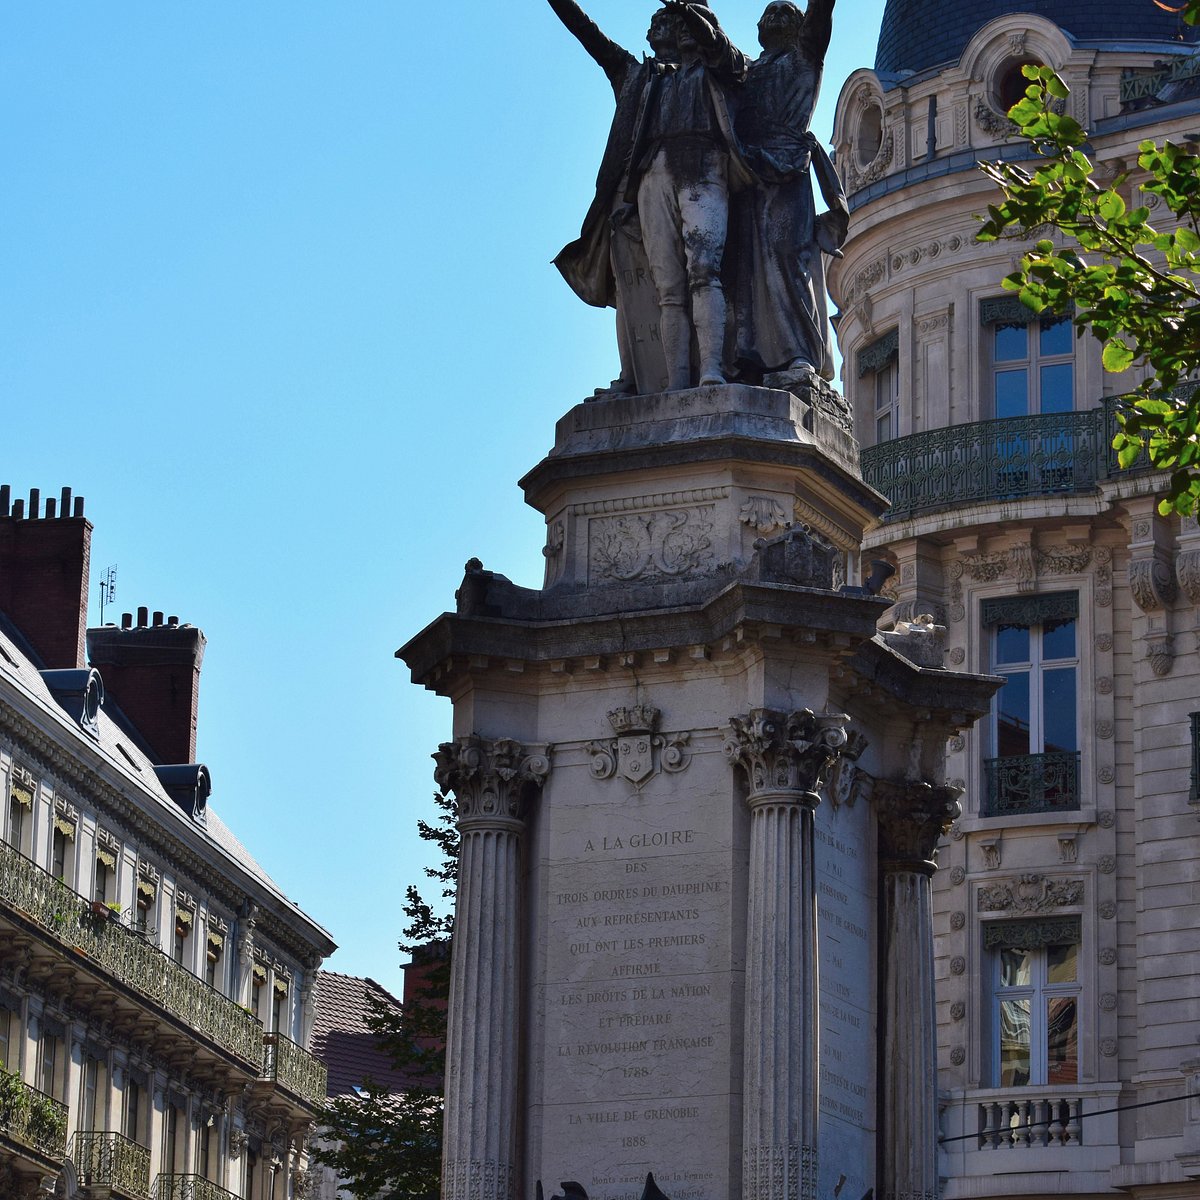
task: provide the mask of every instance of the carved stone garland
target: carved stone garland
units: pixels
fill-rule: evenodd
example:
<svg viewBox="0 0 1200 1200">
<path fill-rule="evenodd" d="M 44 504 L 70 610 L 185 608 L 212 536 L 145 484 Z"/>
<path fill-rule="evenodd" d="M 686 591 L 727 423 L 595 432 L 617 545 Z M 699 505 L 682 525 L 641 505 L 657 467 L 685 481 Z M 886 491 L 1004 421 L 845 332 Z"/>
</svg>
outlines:
<svg viewBox="0 0 1200 1200">
<path fill-rule="evenodd" d="M 936 868 L 936 844 L 961 814 L 961 787 L 913 781 L 877 781 L 872 792 L 878 824 L 883 920 L 880 937 L 883 979 L 883 1072 L 880 1110 L 883 1122 L 881 1181 L 884 1196 L 919 1197 L 938 1195 L 938 1163 L 937 1060 L 931 877 Z"/>
<path fill-rule="evenodd" d="M 443 793 L 453 792 L 461 837 L 448 1023 L 442 1197 L 446 1200 L 514 1200 L 517 1161 L 516 1126 L 518 1095 L 520 896 L 520 839 L 529 802 L 545 782 L 550 770 L 550 746 L 526 747 L 511 739 L 490 740 L 471 735 L 439 746 L 434 777 Z"/>
<path fill-rule="evenodd" d="M 744 1194 L 759 1200 L 815 1200 L 817 1183 L 816 1133 L 818 1112 L 817 1035 L 818 1022 L 814 813 L 828 769 L 846 744 L 846 715 L 755 709 L 745 718 L 732 718 L 724 750 L 728 760 L 748 777 L 751 827 L 746 965 L 744 1104 Z"/>
</svg>

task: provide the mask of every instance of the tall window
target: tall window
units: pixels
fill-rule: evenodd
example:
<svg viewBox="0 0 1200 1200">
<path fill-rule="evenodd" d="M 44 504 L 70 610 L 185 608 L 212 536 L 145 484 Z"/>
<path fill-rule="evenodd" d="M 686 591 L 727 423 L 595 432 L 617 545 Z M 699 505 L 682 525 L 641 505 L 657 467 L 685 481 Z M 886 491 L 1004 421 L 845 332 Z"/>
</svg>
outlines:
<svg viewBox="0 0 1200 1200">
<path fill-rule="evenodd" d="M 223 937 L 215 931 L 211 930 L 207 934 L 206 948 L 205 980 L 211 987 L 219 988 L 219 973 L 223 947 Z"/>
<path fill-rule="evenodd" d="M 186 961 L 191 930 L 191 914 L 185 910 L 177 910 L 174 929 L 172 952 L 174 960 L 181 965 L 187 965 Z"/>
<path fill-rule="evenodd" d="M 10 789 L 8 812 L 8 843 L 19 852 L 28 856 L 30 850 L 32 834 L 32 820 L 33 788 L 15 782 Z"/>
<path fill-rule="evenodd" d="M 61 1053 L 62 1039 L 50 1030 L 42 1029 L 39 1046 L 39 1075 L 38 1086 L 41 1091 L 57 1099 L 61 1098 L 59 1083 L 61 1076 Z"/>
<path fill-rule="evenodd" d="M 86 1131 L 103 1129 L 105 1122 L 103 1092 L 106 1086 L 107 1073 L 105 1064 L 95 1057 L 89 1056 L 85 1060 L 81 1081 L 81 1106 L 80 1129 Z"/>
<path fill-rule="evenodd" d="M 0 1005 L 0 1068 L 15 1072 L 17 1064 L 12 1053 L 11 1040 L 14 1023 L 13 1015 L 9 1009 Z"/>
<path fill-rule="evenodd" d="M 985 761 L 987 784 L 983 815 L 1078 809 L 1079 805 L 1078 778 L 1078 685 L 1077 598 L 1073 592 L 1051 595 L 984 602 L 984 621 L 992 630 L 992 670 L 1006 680 L 993 703 L 991 734 L 994 757 Z"/>
<path fill-rule="evenodd" d="M 52 874 L 60 881 L 67 881 L 71 860 L 71 850 L 72 840 L 56 820 L 52 838 Z"/>
<path fill-rule="evenodd" d="M 992 1085 L 1009 1087 L 1073 1085 L 1078 1082 L 1079 1004 L 1080 986 L 1078 977 L 1079 919 L 1061 918 L 1047 922 L 995 923 L 985 927 L 985 942 L 991 949 L 992 989 Z"/>
<path fill-rule="evenodd" d="M 264 996 L 266 992 L 267 974 L 265 965 L 255 962 L 252 971 L 252 1000 L 251 1005 L 253 1016 L 265 1024 Z"/>
<path fill-rule="evenodd" d="M 122 1130 L 124 1136 L 129 1140 L 135 1142 L 141 1142 L 142 1088 L 138 1081 L 127 1075 L 123 1097 Z"/>
<path fill-rule="evenodd" d="M 288 990 L 286 981 L 276 978 L 274 982 L 272 1016 L 271 1028 L 275 1031 L 284 1033 L 286 1037 L 290 1031 L 288 1004 Z"/>
<path fill-rule="evenodd" d="M 875 373 L 874 382 L 875 445 L 884 442 L 900 435 L 900 407 L 898 362 L 894 356 Z"/>
<path fill-rule="evenodd" d="M 107 846 L 97 846 L 96 853 L 94 875 L 94 899 L 102 903 L 116 900 L 116 867 L 117 859 L 115 851 Z"/>
<path fill-rule="evenodd" d="M 1003 418 L 1048 413 L 1070 412 L 1074 406 L 1074 329 L 1070 317 L 1044 319 L 1030 323 L 1003 322 L 992 325 L 993 416 Z"/>
<path fill-rule="evenodd" d="M 173 1175 L 182 1171 L 184 1164 L 183 1139 L 185 1135 L 186 1117 L 181 1108 L 174 1103 L 169 1103 L 166 1112 L 162 1154 L 162 1174 Z"/>
</svg>

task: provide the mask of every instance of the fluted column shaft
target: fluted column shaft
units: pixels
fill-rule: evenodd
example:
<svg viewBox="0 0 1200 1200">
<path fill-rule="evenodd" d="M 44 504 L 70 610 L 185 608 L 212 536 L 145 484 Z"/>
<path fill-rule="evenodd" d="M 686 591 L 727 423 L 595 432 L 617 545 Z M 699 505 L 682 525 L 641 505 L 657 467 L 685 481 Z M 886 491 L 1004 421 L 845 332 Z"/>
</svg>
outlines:
<svg viewBox="0 0 1200 1200">
<path fill-rule="evenodd" d="M 916 782 L 893 784 L 879 781 L 874 792 L 878 820 L 883 922 L 880 945 L 882 982 L 883 1070 L 879 1095 L 881 1142 L 880 1183 L 883 1200 L 938 1200 L 938 1152 L 937 1059 L 932 906 L 932 875 L 936 868 L 936 840 L 959 813 L 959 789 Z"/>
<path fill-rule="evenodd" d="M 510 1200 L 515 1191 L 518 1018 L 519 905 L 520 823 L 516 821 L 499 826 L 480 824 L 462 825 L 448 1017 L 444 1122 L 443 1197 L 449 1200 Z"/>
<path fill-rule="evenodd" d="M 757 795 L 751 803 L 750 878 L 747 934 L 744 1075 L 744 1195 L 759 1200 L 798 1200 L 815 1194 L 816 1138 L 818 1095 L 818 983 L 813 808 L 801 794 Z"/>
<path fill-rule="evenodd" d="M 442 745 L 437 755 L 436 779 L 443 790 L 454 790 L 460 838 L 447 1034 L 442 1180 L 442 1200 L 514 1200 L 517 1171 L 518 1055 L 520 1027 L 521 834 L 530 797 L 549 772 L 549 746 L 530 751 L 511 740 L 488 741 L 473 737 Z"/>
<path fill-rule="evenodd" d="M 817 1176 L 818 1062 L 818 984 L 814 814 L 824 773 L 846 741 L 845 715 L 754 711 L 746 718 L 732 720 L 724 751 L 731 762 L 745 771 L 749 785 L 747 801 L 751 814 L 743 1072 L 743 1195 L 749 1200 L 815 1200 Z"/>
</svg>

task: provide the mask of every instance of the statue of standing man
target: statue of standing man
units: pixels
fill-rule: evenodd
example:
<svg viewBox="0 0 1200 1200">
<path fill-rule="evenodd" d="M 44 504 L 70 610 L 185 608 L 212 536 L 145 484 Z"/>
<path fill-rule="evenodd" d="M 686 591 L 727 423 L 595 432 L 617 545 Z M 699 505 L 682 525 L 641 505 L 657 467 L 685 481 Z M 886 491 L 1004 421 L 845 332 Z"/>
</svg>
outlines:
<svg viewBox="0 0 1200 1200">
<path fill-rule="evenodd" d="M 763 54 L 752 64 L 740 95 L 736 132 L 758 184 L 739 193 L 734 206 L 731 248 L 738 369 L 752 383 L 778 373 L 780 386 L 789 386 L 810 376 L 833 379 L 834 370 L 822 253 L 839 255 L 847 233 L 848 211 L 845 195 L 828 154 L 809 130 L 832 30 L 833 0 L 811 0 L 804 13 L 790 0 L 771 0 L 758 25 Z M 815 175 L 827 212 L 816 216 L 813 181 Z"/>
<path fill-rule="evenodd" d="M 622 205 L 633 205 L 658 309 L 657 333 L 665 366 L 665 380 L 654 382 L 634 378 L 635 391 L 674 390 L 725 381 L 726 306 L 722 278 L 731 189 L 750 180 L 734 136 L 727 91 L 744 81 L 749 61 L 728 40 L 706 4 L 668 0 L 651 25 L 651 41 L 657 56 L 640 64 L 601 34 L 572 0 L 549 0 L 552 8 L 606 71 L 617 94 L 617 111 L 593 201 L 581 237 L 560 254 L 555 262 L 577 293 L 591 304 L 616 304 L 621 344 L 621 294 L 612 260 L 614 229 L 631 218 Z M 665 16 L 673 32 L 677 61 L 671 63 L 655 44 L 656 23 Z M 622 382 L 633 363 L 629 346 L 622 346 Z"/>
</svg>

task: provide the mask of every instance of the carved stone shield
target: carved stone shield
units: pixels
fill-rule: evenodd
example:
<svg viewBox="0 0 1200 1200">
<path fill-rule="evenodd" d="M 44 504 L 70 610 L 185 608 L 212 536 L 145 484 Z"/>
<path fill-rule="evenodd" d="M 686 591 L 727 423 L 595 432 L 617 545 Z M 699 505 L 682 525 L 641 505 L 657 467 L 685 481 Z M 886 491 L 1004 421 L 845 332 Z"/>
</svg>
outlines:
<svg viewBox="0 0 1200 1200">
<path fill-rule="evenodd" d="M 617 737 L 617 769 L 619 774 L 636 785 L 640 785 L 654 773 L 655 767 L 653 754 L 654 744 L 653 736 L 649 732 Z"/>
</svg>

